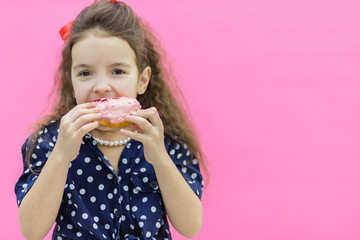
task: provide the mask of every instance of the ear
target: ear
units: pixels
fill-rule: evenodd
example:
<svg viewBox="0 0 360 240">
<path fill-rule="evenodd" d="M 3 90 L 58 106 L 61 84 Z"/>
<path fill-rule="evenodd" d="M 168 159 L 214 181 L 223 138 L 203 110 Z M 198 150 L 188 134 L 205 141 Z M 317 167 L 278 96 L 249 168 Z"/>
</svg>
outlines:
<svg viewBox="0 0 360 240">
<path fill-rule="evenodd" d="M 144 94 L 146 90 L 150 80 L 151 74 L 151 68 L 148 66 L 147 66 L 140 75 L 139 80 L 137 86 L 137 93 L 140 95 Z"/>
</svg>

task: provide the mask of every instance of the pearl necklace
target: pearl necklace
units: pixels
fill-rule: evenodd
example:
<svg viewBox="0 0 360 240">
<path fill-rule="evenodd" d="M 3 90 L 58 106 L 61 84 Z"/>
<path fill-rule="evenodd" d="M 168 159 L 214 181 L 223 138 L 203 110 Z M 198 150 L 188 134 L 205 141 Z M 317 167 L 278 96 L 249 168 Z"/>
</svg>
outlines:
<svg viewBox="0 0 360 240">
<path fill-rule="evenodd" d="M 131 138 L 129 138 L 129 137 L 123 140 L 119 141 L 108 141 L 97 138 L 93 136 L 88 133 L 89 136 L 93 137 L 93 138 L 98 144 L 108 146 L 119 146 L 127 144 L 129 141 L 130 143 Z"/>
</svg>

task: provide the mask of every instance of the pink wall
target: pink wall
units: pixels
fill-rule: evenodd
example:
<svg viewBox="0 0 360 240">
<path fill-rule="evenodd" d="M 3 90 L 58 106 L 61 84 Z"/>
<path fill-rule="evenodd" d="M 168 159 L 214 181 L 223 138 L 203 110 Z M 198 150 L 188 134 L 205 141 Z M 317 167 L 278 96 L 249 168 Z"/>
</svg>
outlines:
<svg viewBox="0 0 360 240">
<path fill-rule="evenodd" d="M 312 0 L 294 1 L 281 0 L 207 1 L 143 1 L 129 1 L 136 11 L 153 25 L 169 53 L 186 96 L 205 152 L 207 156 L 212 178 L 203 198 L 204 217 L 202 230 L 195 239 L 292 240 L 304 239 L 351 240 L 360 239 L 360 165 L 359 161 L 360 81 L 360 34 L 359 1 Z M 61 26 L 74 18 L 81 9 L 93 1 L 75 0 L 54 1 L 36 0 L 32 1 L 9 1 L 1 3 L 0 16 L 1 43 L 0 48 L 0 65 L 2 97 L 1 144 L 2 161 L 0 219 L 0 239 L 22 239 L 17 214 L 17 207 L 13 189 L 22 167 L 20 148 L 26 136 L 26 127 L 35 120 L 43 108 L 56 65 L 59 60 L 62 43 L 57 32 Z M 174 239 L 183 239 L 178 234 L 174 233 Z M 14 102 L 10 107 L 7 103 L 9 99 Z"/>
</svg>

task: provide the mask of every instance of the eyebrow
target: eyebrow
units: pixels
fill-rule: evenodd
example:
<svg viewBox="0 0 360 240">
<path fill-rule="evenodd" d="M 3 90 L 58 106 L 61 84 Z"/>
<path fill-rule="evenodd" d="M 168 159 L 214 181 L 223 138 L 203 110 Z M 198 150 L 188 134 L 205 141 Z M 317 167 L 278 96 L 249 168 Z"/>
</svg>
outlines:
<svg viewBox="0 0 360 240">
<path fill-rule="evenodd" d="M 116 67 L 120 66 L 130 68 L 130 64 L 129 64 L 125 62 L 116 62 L 118 63 L 114 63 L 109 66 L 112 67 Z M 89 68 L 93 66 L 86 64 L 79 63 L 81 64 L 79 64 L 75 65 L 73 69 L 76 70 L 80 68 Z"/>
</svg>

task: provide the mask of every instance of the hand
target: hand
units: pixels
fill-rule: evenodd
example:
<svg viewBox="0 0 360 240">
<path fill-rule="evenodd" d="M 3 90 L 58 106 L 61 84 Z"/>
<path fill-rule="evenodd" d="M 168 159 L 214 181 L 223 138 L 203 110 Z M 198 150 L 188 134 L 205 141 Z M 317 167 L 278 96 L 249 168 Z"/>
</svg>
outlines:
<svg viewBox="0 0 360 240">
<path fill-rule="evenodd" d="M 163 159 L 164 154 L 167 154 L 164 143 L 164 129 L 163 124 L 156 108 L 151 106 L 151 108 L 139 110 L 132 116 L 126 117 L 126 120 L 135 124 L 134 128 L 138 131 L 134 132 L 124 129 L 120 129 L 120 133 L 126 136 L 141 142 L 143 143 L 145 160 L 146 159 L 150 164 L 154 165 L 158 163 Z"/>
<path fill-rule="evenodd" d="M 56 144 L 54 148 L 55 152 L 62 154 L 64 158 L 70 162 L 76 158 L 79 152 L 81 143 L 84 135 L 99 126 L 99 124 L 96 120 L 100 119 L 99 109 L 95 108 L 96 103 L 92 102 L 90 103 L 85 103 L 77 105 L 61 118 L 60 124 L 59 133 Z"/>
</svg>

